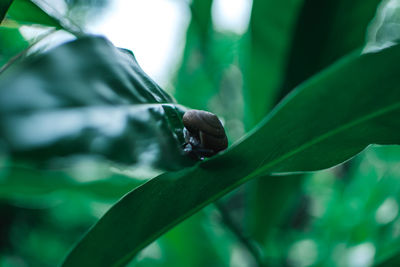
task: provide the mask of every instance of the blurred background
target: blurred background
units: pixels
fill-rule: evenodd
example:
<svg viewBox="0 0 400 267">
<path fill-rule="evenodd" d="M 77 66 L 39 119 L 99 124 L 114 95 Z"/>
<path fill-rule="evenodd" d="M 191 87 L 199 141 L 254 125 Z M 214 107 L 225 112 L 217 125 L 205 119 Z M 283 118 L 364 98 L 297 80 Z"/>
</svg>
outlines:
<svg viewBox="0 0 400 267">
<path fill-rule="evenodd" d="M 338 0 L 319 1 L 315 0 L 145 0 L 49 0 L 36 2 L 49 13 L 68 18 L 67 22 L 89 33 L 104 35 L 116 46 L 132 50 L 143 69 L 181 104 L 191 108 L 207 110 L 216 113 L 223 121 L 231 144 L 245 135 L 286 95 L 300 83 L 347 54 L 355 51 L 364 53 L 377 51 L 396 42 L 400 36 L 400 1 L 356 0 L 352 1 Z M 143 250 L 128 266 L 258 266 L 262 261 L 268 266 L 372 266 L 382 258 L 400 251 L 400 218 L 399 214 L 400 166 L 400 148 L 396 146 L 371 146 L 354 158 L 336 167 L 315 173 L 262 177 L 250 182 L 226 196 L 215 205 L 210 205 L 173 229 Z M 58 264 L 76 241 L 122 195 L 155 175 L 149 170 L 139 171 L 126 177 L 126 173 L 97 160 L 82 159 L 66 170 L 39 171 L 23 164 L 7 168 L 8 160 L 0 156 L 0 266 L 53 266 Z M 28 48 L 32 51 L 45 50 L 76 37 L 71 34 L 27 20 L 23 22 L 7 18 L 0 27 L 0 65 L 5 66 Z"/>
</svg>

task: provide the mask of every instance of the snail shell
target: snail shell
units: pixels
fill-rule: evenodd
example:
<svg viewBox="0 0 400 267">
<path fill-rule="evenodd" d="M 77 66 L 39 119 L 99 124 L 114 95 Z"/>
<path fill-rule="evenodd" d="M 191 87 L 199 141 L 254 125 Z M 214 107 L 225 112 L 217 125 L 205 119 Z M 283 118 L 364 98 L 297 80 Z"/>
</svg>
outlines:
<svg viewBox="0 0 400 267">
<path fill-rule="evenodd" d="M 198 110 L 190 110 L 184 113 L 183 120 L 183 124 L 190 134 L 199 139 L 201 148 L 209 149 L 215 152 L 215 154 L 221 151 L 226 149 L 228 145 L 228 141 L 223 125 L 215 114 L 206 111 Z"/>
</svg>

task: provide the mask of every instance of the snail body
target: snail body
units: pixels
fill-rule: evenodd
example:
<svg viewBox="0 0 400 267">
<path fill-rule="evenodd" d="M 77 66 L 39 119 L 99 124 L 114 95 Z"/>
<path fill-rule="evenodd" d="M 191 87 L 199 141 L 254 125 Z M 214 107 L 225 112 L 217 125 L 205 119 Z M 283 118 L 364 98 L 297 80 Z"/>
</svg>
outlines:
<svg viewBox="0 0 400 267">
<path fill-rule="evenodd" d="M 215 114 L 206 111 L 198 110 L 188 110 L 184 115 L 182 120 L 185 127 L 184 129 L 184 133 L 186 144 L 185 143 L 184 151 L 191 155 L 201 158 L 206 157 L 210 157 L 227 148 L 228 142 L 226 134 L 223 125 Z"/>
</svg>

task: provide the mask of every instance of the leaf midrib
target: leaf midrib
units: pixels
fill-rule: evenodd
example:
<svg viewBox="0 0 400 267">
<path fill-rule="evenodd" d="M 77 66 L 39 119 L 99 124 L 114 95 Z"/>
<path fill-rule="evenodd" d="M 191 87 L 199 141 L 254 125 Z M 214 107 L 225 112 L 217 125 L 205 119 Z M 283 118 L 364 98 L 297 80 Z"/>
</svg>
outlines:
<svg viewBox="0 0 400 267">
<path fill-rule="evenodd" d="M 119 260 L 114 266 L 120 266 L 132 257 L 149 243 L 154 240 L 167 230 L 178 223 L 189 217 L 199 210 L 203 207 L 211 203 L 215 200 L 222 196 L 233 189 L 249 180 L 266 172 L 270 168 L 278 164 L 284 160 L 298 153 L 303 151 L 312 146 L 327 139 L 332 136 L 355 126 L 369 120 L 380 116 L 384 114 L 400 108 L 400 101 L 394 104 L 380 110 L 371 113 L 354 120 L 315 138 L 311 141 L 304 144 L 293 150 L 286 153 L 280 157 L 261 167 L 244 178 L 239 180 L 219 193 L 208 199 L 209 200 L 198 205 L 190 211 L 182 216 L 174 220 L 169 224 L 164 227 L 159 231 L 154 234 L 144 242 L 141 242 L 142 245 L 124 257 Z"/>
<path fill-rule="evenodd" d="M 343 125 L 326 133 L 321 135 L 291 151 L 290 151 L 278 158 L 274 160 L 262 167 L 261 167 L 253 173 L 256 175 L 262 174 L 264 172 L 268 169 L 288 158 L 296 154 L 305 150 L 310 147 L 331 137 L 338 133 L 342 132 L 346 130 L 371 119 L 373 119 L 387 113 L 391 112 L 396 109 L 400 108 L 400 101 L 381 110 L 379 110 L 371 113 L 354 120 Z"/>
</svg>

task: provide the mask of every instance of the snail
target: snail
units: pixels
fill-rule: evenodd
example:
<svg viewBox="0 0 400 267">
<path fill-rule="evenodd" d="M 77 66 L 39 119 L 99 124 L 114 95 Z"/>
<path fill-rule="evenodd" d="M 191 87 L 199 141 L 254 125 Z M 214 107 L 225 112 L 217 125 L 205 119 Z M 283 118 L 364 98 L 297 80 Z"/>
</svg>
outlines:
<svg viewBox="0 0 400 267">
<path fill-rule="evenodd" d="M 190 156 L 201 160 L 205 157 L 210 157 L 227 148 L 228 142 L 226 134 L 223 125 L 215 114 L 206 111 L 198 110 L 190 110 L 184 113 L 182 120 L 185 127 L 183 131 L 185 140 L 184 151 Z"/>
</svg>

